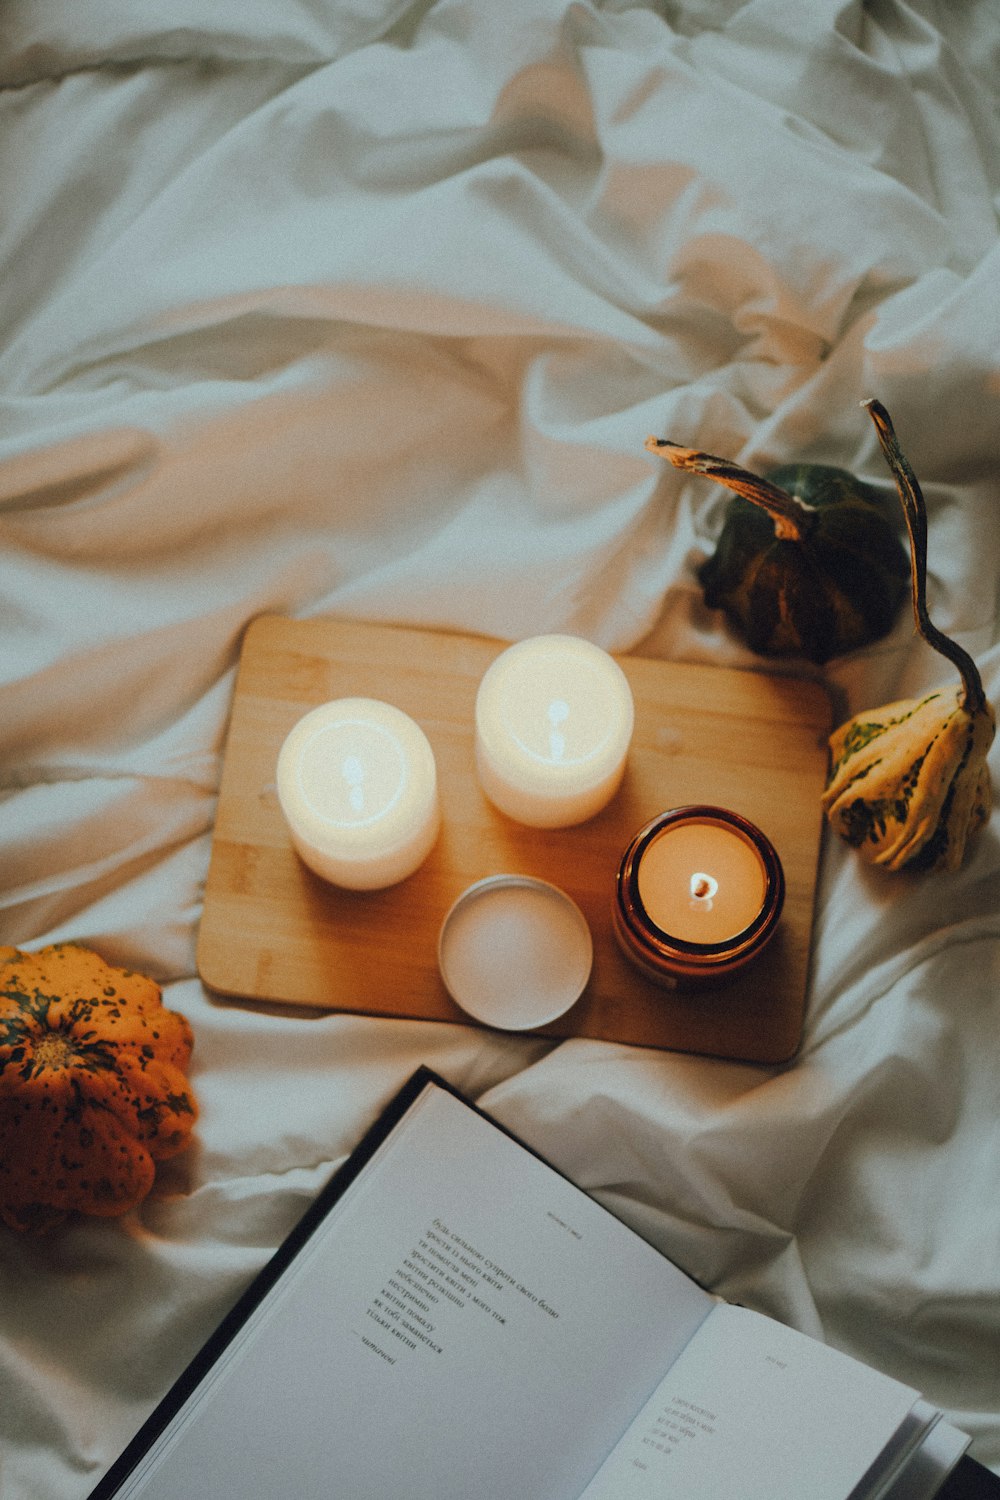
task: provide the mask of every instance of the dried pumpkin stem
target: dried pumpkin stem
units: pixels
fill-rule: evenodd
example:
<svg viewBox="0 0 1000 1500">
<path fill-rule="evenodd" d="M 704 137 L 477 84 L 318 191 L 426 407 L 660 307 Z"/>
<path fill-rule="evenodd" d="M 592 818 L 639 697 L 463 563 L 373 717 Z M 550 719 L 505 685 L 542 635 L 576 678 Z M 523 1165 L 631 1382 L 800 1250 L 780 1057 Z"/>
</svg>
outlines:
<svg viewBox="0 0 1000 1500">
<path fill-rule="evenodd" d="M 814 508 L 790 493 L 729 461 L 701 451 L 684 447 L 671 441 L 650 436 L 645 441 L 646 449 L 667 458 L 675 467 L 713 480 L 767 511 L 773 519 L 776 536 L 782 540 L 803 541 L 809 532 L 816 513 Z"/>
<path fill-rule="evenodd" d="M 982 712 L 986 705 L 985 693 L 976 663 L 962 647 L 939 630 L 929 618 L 926 601 L 927 552 L 927 524 L 926 507 L 918 481 L 899 445 L 892 422 L 886 409 L 877 399 L 871 398 L 861 403 L 872 418 L 883 454 L 895 480 L 902 505 L 910 541 L 912 601 L 917 630 L 926 643 L 953 663 L 961 674 L 964 688 L 964 705 L 970 714 Z"/>
</svg>

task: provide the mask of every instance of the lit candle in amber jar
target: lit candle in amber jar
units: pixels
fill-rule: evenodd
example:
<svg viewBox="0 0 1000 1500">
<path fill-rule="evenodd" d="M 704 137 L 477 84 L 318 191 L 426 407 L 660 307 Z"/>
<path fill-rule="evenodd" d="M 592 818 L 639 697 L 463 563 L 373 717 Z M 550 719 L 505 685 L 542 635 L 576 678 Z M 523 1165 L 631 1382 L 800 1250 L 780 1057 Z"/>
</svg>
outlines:
<svg viewBox="0 0 1000 1500">
<path fill-rule="evenodd" d="M 646 976 L 667 987 L 690 986 L 725 977 L 739 969 L 757 955 L 773 935 L 783 904 L 784 878 L 777 852 L 761 830 L 737 813 L 709 806 L 692 806 L 665 812 L 641 829 L 625 852 L 618 874 L 614 913 L 615 933 L 624 952 Z"/>
</svg>

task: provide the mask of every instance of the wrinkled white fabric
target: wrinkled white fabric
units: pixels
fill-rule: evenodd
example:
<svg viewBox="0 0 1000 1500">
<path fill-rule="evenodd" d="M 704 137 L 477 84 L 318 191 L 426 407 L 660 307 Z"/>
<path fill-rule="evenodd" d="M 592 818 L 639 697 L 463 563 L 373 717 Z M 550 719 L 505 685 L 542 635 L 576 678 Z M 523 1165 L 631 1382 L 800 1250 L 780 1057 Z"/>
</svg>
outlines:
<svg viewBox="0 0 1000 1500">
<path fill-rule="evenodd" d="M 0 1494 L 11 1500 L 80 1500 L 383 1103 L 421 1061 L 440 1069 L 699 1278 L 914 1383 L 974 1437 L 973 1453 L 1000 1470 L 1000 963 L 996 818 L 958 874 L 917 880 L 874 874 L 842 846 L 824 843 L 804 1049 L 793 1066 L 772 1070 L 582 1041 L 553 1044 L 472 1029 L 224 1004 L 204 994 L 193 952 L 235 665 L 245 625 L 264 611 L 386 620 L 518 638 L 554 628 L 655 656 L 763 668 L 701 599 L 693 570 L 715 543 L 726 496 L 664 467 L 642 450 L 650 431 L 761 466 L 793 458 L 841 464 L 891 493 L 862 398 L 886 404 L 929 501 L 931 614 L 975 655 L 994 703 L 1000 690 L 1000 245 L 1000 22 L 988 0 L 948 8 L 928 0 L 673 0 L 669 3 L 451 0 L 255 0 L 239 5 L 23 0 L 0 21 L 0 600 L 0 941 L 25 947 L 70 938 L 156 975 L 195 1028 L 194 1082 L 203 1108 L 195 1148 L 162 1172 L 156 1195 L 122 1224 L 80 1224 L 47 1241 L 0 1237 Z M 948 680 L 952 669 L 917 640 L 905 610 L 889 638 L 822 671 L 843 715 Z"/>
</svg>

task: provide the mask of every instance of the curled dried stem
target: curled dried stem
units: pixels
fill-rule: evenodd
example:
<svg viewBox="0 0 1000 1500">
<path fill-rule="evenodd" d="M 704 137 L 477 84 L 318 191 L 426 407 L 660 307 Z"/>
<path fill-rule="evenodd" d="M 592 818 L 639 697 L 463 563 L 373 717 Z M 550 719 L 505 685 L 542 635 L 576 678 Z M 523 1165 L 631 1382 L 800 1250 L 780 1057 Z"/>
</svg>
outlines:
<svg viewBox="0 0 1000 1500">
<path fill-rule="evenodd" d="M 927 557 L 927 524 L 926 507 L 918 481 L 899 445 L 892 422 L 886 409 L 876 398 L 870 398 L 861 403 L 873 420 L 881 448 L 895 481 L 902 505 L 910 542 L 911 586 L 913 609 L 917 630 L 926 643 L 953 663 L 961 674 L 964 690 L 964 706 L 970 714 L 985 711 L 986 699 L 979 671 L 971 655 L 937 628 L 929 618 L 926 600 Z"/>
<path fill-rule="evenodd" d="M 667 458 L 675 467 L 713 480 L 768 512 L 773 519 L 776 536 L 780 539 L 801 542 L 809 535 L 816 513 L 816 509 L 789 492 L 725 459 L 663 439 L 649 436 L 644 445 L 647 450 Z"/>
</svg>

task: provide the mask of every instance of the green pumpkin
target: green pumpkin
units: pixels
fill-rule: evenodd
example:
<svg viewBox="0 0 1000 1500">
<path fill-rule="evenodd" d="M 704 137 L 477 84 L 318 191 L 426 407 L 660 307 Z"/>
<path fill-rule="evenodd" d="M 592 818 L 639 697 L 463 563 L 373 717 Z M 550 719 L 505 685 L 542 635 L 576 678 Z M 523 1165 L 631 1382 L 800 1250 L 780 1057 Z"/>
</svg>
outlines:
<svg viewBox="0 0 1000 1500">
<path fill-rule="evenodd" d="M 909 586 L 909 560 L 886 502 L 879 492 L 841 468 L 808 464 L 781 466 L 760 477 L 714 456 L 651 437 L 645 447 L 668 458 L 676 467 L 711 478 L 737 493 L 729 505 L 716 550 L 697 571 L 707 605 L 724 610 L 754 651 L 765 656 L 802 656 L 820 664 L 886 636 L 893 625 Z"/>
</svg>

